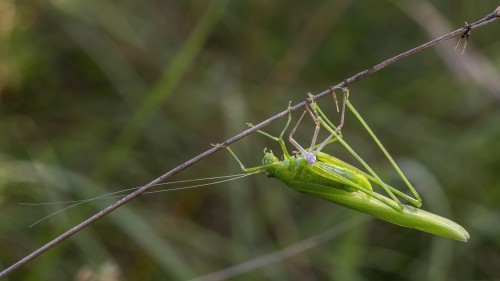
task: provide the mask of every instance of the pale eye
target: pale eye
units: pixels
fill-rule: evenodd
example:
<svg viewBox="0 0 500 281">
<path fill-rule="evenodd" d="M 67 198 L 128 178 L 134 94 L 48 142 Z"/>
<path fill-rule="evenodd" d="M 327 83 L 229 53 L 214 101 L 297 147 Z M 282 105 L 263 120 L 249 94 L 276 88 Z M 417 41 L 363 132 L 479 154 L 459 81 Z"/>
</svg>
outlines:
<svg viewBox="0 0 500 281">
<path fill-rule="evenodd" d="M 316 159 L 316 156 L 312 153 L 307 153 L 306 155 L 306 159 L 307 163 L 311 166 L 315 163 Z"/>
</svg>

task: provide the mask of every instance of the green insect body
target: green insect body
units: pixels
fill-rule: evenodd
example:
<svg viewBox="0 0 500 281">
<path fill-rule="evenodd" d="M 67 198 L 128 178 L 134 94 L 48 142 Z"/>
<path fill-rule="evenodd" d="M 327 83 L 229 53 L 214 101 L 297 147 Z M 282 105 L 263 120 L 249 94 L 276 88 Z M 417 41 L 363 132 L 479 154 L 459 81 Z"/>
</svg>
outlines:
<svg viewBox="0 0 500 281">
<path fill-rule="evenodd" d="M 272 151 L 265 152 L 262 166 L 246 168 L 228 146 L 227 148 L 246 173 L 262 172 L 281 181 L 294 190 L 330 201 L 357 211 L 365 213 L 398 225 L 465 242 L 469 237 L 468 232 L 460 225 L 444 217 L 419 209 L 421 202 L 419 195 L 360 115 L 347 100 L 348 92 L 344 97 L 344 109 L 346 104 L 366 129 L 389 160 L 415 197 L 411 197 L 383 182 L 378 176 L 356 153 L 342 138 L 337 132 L 336 128 L 326 117 L 313 100 L 303 113 L 294 129 L 290 133 L 289 140 L 300 152 L 293 155 L 289 154 L 283 140 L 283 136 L 291 120 L 291 111 L 288 117 L 288 122 L 278 138 L 261 131 L 258 132 L 278 142 L 283 152 L 283 161 L 275 156 Z M 292 137 L 295 131 L 307 111 L 316 123 L 316 128 L 311 147 L 307 150 L 301 147 Z M 333 156 L 320 152 L 325 145 L 334 141 L 338 141 L 364 166 L 369 174 Z M 332 134 L 319 145 L 315 146 L 316 139 L 320 126 L 325 128 Z M 380 186 L 386 191 L 389 197 L 383 195 L 373 190 L 372 184 Z M 395 195 L 399 196 L 415 206 L 403 205 Z"/>
<path fill-rule="evenodd" d="M 466 242 L 469 236 L 466 230 L 458 224 L 448 219 L 412 206 L 403 205 L 403 212 L 397 211 L 369 195 L 352 188 L 350 184 L 346 184 L 339 181 L 331 180 L 332 176 L 349 180 L 353 183 L 361 185 L 367 189 L 372 190 L 370 182 L 362 172 L 355 170 L 348 164 L 332 156 L 322 153 L 318 154 L 318 160 L 310 167 L 305 158 L 301 156 L 281 161 L 269 151 L 264 158 L 267 168 L 264 170 L 269 177 L 275 177 L 294 190 L 330 201 L 335 203 L 398 225 L 430 233 L 435 235 Z M 335 158 L 334 164 L 330 161 Z"/>
<path fill-rule="evenodd" d="M 362 174 L 348 166 L 347 163 L 323 153 L 318 153 L 318 160 L 312 166 L 308 164 L 305 158 L 300 156 L 296 157 L 292 156 L 281 161 L 271 152 L 267 152 L 264 157 L 263 162 L 267 168 L 263 171 L 270 177 L 275 177 L 290 186 L 294 182 L 309 182 L 349 192 L 357 191 L 352 186 L 354 183 L 371 191 L 372 187 L 369 180 Z M 337 163 L 328 162 L 324 162 L 326 158 L 335 159 Z M 332 180 L 333 175 L 337 180 Z"/>
</svg>

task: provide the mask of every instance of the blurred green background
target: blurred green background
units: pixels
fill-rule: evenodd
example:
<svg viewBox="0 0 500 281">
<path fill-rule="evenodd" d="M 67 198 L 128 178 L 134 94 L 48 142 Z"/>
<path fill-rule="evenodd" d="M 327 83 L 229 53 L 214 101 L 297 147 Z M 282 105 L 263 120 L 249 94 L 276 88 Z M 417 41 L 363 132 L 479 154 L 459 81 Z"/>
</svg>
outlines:
<svg viewBox="0 0 500 281">
<path fill-rule="evenodd" d="M 483 17 L 498 6 L 498 1 L 265 1 L 91 1 L 79 0 L 25 1 L 1 0 L 0 5 L 0 266 L 5 268 L 115 200 L 82 205 L 28 229 L 29 224 L 63 207 L 59 205 L 23 206 L 18 202 L 47 202 L 83 199 L 146 183 L 174 167 L 245 129 L 245 122 L 259 122 L 304 99 L 307 92 L 318 93 L 352 75 L 397 54 Z M 94 224 L 9 276 L 8 280 L 184 280 L 203 276 L 233 266 L 242 265 L 231 276 L 227 271 L 217 277 L 239 280 L 500 280 L 500 51 L 499 22 L 474 30 L 464 56 L 454 49 L 455 39 L 394 65 L 350 86 L 351 99 L 425 199 L 423 208 L 455 220 L 472 234 L 469 243 L 455 242 L 393 225 L 293 191 L 278 181 L 259 175 L 210 187 L 143 196 Z M 388 163 L 350 113 L 343 130 L 346 140 L 390 183 L 403 187 Z M 172 179 L 180 180 L 240 173 L 238 165 L 222 150 Z M 247 166 L 259 165 L 264 147 L 278 151 L 278 146 L 259 135 L 251 135 L 232 146 Z M 299 253 L 285 257 L 281 251 L 273 261 L 262 256 L 322 234 L 329 236 L 307 251 L 298 243 Z M 307 144 L 314 129 L 310 121 L 299 128 L 298 140 Z M 319 103 L 338 121 L 330 96 Z M 348 155 L 336 144 L 325 151 L 351 161 Z M 277 135 L 284 123 L 279 121 L 265 129 Z"/>
</svg>

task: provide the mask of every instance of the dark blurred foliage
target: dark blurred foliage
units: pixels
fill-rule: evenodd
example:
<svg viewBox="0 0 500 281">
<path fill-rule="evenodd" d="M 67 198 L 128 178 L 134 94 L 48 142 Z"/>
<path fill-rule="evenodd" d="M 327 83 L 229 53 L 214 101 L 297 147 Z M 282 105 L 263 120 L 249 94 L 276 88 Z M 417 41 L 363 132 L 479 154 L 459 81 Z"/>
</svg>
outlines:
<svg viewBox="0 0 500 281">
<path fill-rule="evenodd" d="M 297 102 L 379 62 L 478 19 L 495 9 L 499 1 L 278 1 L 87 1 L 79 0 L 25 1 L 4 0 L 0 1 L 0 264 L 4 268 L 114 201 L 111 200 L 79 206 L 29 228 L 30 223 L 63 207 L 59 205 L 23 206 L 19 202 L 49 202 L 84 199 L 121 189 L 141 185 L 244 129 L 246 122 L 257 123 L 285 109 L 289 101 Z M 500 107 L 500 24 L 494 23 L 474 31 L 464 55 L 454 49 L 455 39 L 394 65 L 350 86 L 351 99 L 425 199 L 423 208 L 456 220 L 471 233 L 469 243 L 451 241 L 386 223 L 321 200 L 296 193 L 278 181 L 259 175 L 210 187 L 143 196 L 56 247 L 11 275 L 9 280 L 181 280 L 202 276 L 298 243 L 307 238 L 352 221 L 351 226 L 319 246 L 235 276 L 233 280 L 459 280 L 492 280 L 500 278 Z M 402 187 L 393 170 L 350 113 L 343 131 L 348 142 L 389 182 Z M 173 178 L 177 180 L 226 175 L 239 172 L 238 166 L 223 150 Z M 232 146 L 249 167 L 260 164 L 263 148 L 280 149 L 260 135 L 251 135 Z M 297 139 L 307 144 L 312 132 L 312 123 L 303 123 Z M 319 103 L 338 121 L 333 100 L 329 97 Z M 326 152 L 351 161 L 338 145 L 331 145 Z M 284 123 L 279 121 L 265 130 L 277 135 Z"/>
</svg>

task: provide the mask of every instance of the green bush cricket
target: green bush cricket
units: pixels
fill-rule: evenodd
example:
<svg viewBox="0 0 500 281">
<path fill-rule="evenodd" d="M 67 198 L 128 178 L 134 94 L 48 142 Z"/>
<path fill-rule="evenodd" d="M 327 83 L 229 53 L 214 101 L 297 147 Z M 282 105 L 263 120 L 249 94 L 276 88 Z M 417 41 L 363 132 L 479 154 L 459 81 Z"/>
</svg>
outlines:
<svg viewBox="0 0 500 281">
<path fill-rule="evenodd" d="M 328 119 L 312 98 L 289 136 L 289 141 L 299 152 L 293 155 L 288 154 L 283 138 L 291 120 L 291 110 L 288 116 L 288 120 L 279 137 L 275 137 L 262 131 L 257 131 L 279 143 L 283 153 L 283 160 L 279 160 L 272 151 L 264 152 L 263 165 L 251 168 L 246 168 L 230 148 L 226 147 L 245 173 L 253 173 L 260 172 L 278 179 L 294 190 L 327 200 L 401 226 L 415 229 L 448 238 L 466 242 L 469 237 L 468 232 L 460 225 L 444 217 L 419 209 L 422 201 L 416 191 L 384 147 L 349 101 L 347 89 L 343 89 L 344 95 L 341 124 L 336 127 Z M 388 159 L 406 184 L 415 198 L 409 196 L 383 182 L 378 176 L 343 139 L 340 133 L 346 105 L 358 119 L 371 136 Z M 310 148 L 306 150 L 293 139 L 293 134 L 306 113 L 310 114 L 316 125 Z M 340 142 L 361 164 L 369 172 L 367 173 L 335 157 L 320 151 L 327 144 L 336 141 Z M 317 146 L 316 141 L 320 127 L 325 128 L 330 134 L 328 138 Z M 372 188 L 372 183 L 380 186 L 386 191 L 389 197 L 376 192 Z M 410 203 L 414 206 L 405 205 L 400 202 L 396 194 Z"/>
</svg>

